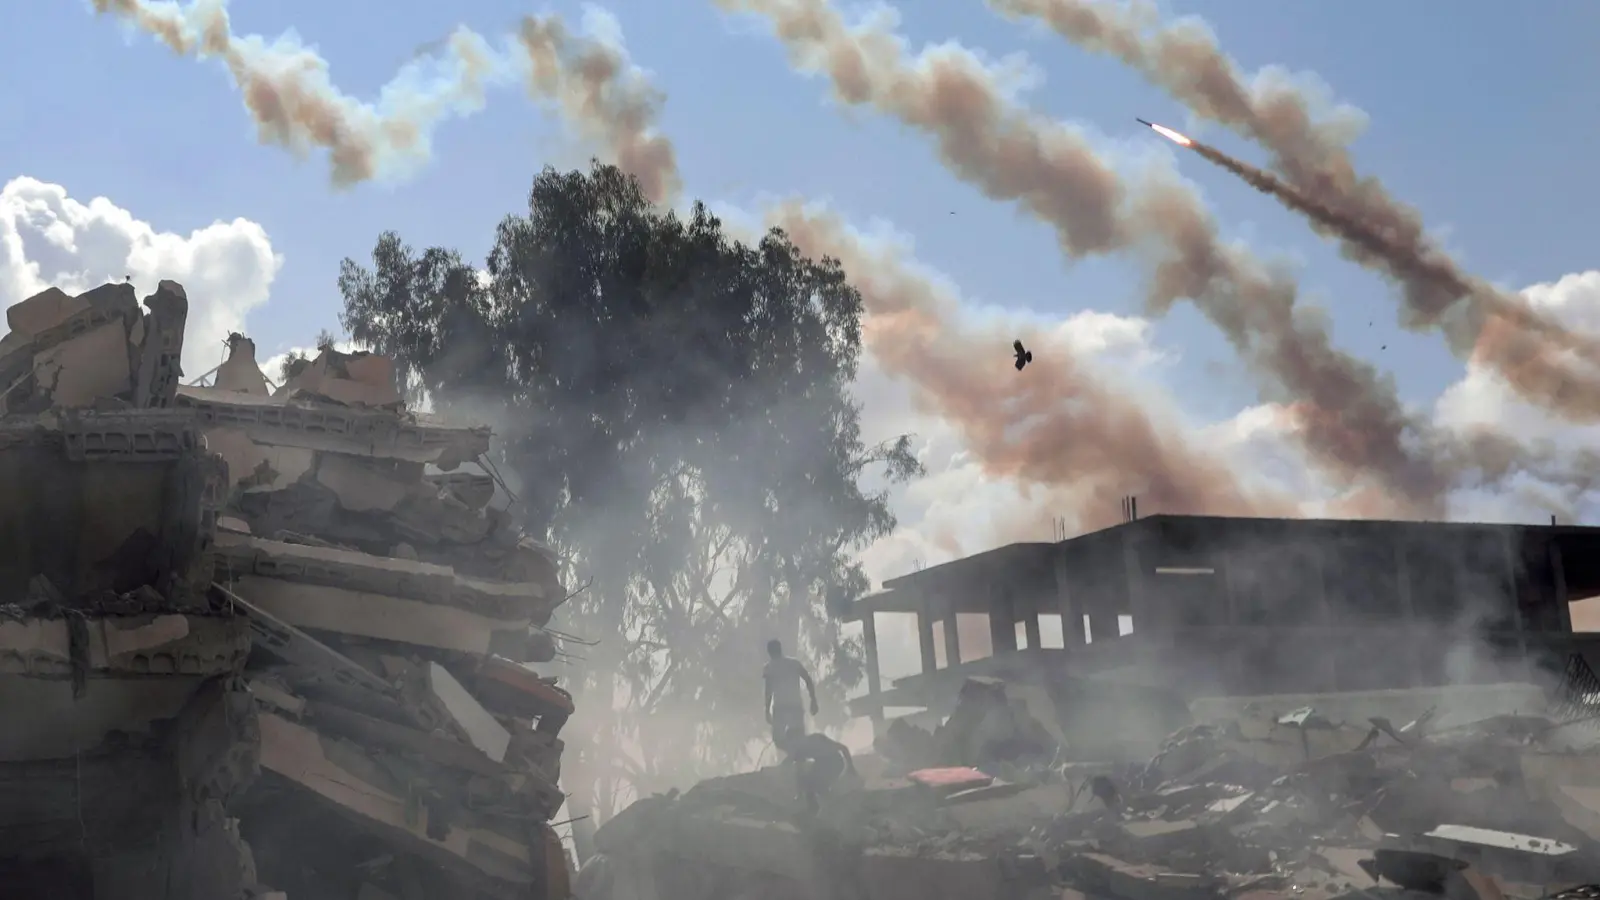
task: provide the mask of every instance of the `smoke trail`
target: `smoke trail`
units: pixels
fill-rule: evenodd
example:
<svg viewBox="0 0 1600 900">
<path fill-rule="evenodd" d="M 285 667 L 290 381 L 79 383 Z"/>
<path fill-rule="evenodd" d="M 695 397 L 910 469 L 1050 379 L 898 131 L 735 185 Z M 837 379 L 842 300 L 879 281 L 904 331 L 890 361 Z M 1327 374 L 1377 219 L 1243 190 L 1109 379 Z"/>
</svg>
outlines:
<svg viewBox="0 0 1600 900">
<path fill-rule="evenodd" d="M 863 331 L 867 348 L 889 374 L 910 381 L 920 404 L 952 423 L 988 474 L 1056 490 L 1085 513 L 1084 526 L 1111 525 L 1117 518 L 1115 498 L 1136 491 L 1152 511 L 1289 516 L 1297 509 L 1286 497 L 1247 489 L 1223 461 L 1192 448 L 1192 437 L 1175 425 L 1163 425 L 1122 392 L 1097 380 L 1074 362 L 1072 351 L 1039 334 L 1024 338 L 1040 347 L 1040 359 L 1022 380 L 990 350 L 1008 345 L 1010 338 L 972 333 L 955 322 L 955 299 L 943 295 L 891 249 L 871 249 L 835 216 L 791 202 L 767 210 L 767 224 L 784 228 L 802 252 L 839 258 L 863 297 L 866 313 Z M 547 93 L 563 98 L 557 109 L 574 128 L 601 139 L 613 161 L 652 185 L 681 185 L 670 141 L 658 136 L 643 153 L 637 135 L 654 135 L 661 95 L 638 76 L 619 40 L 600 47 L 578 47 L 574 58 L 605 59 L 575 77 L 556 57 L 530 51 L 531 58 L 551 60 L 542 78 Z M 1042 532 L 1042 522 L 1004 523 L 1003 527 Z M 557 27 L 531 33 L 563 35 Z"/>
<path fill-rule="evenodd" d="M 995 333 L 986 340 L 963 329 L 957 320 L 958 302 L 917 271 L 896 248 L 870 245 L 832 213 L 790 201 L 767 210 L 767 224 L 782 228 L 806 255 L 838 258 L 863 297 L 868 315 L 863 331 L 866 344 L 885 371 L 914 384 L 916 403 L 956 427 L 988 474 L 1047 488 L 1074 498 L 1081 528 L 1105 527 L 1119 520 L 1118 498 L 1136 492 L 1147 507 L 1158 512 L 1282 516 L 1296 515 L 1297 505 L 1280 494 L 1249 489 L 1223 460 L 1194 446 L 1194 437 L 1173 424 L 1160 423 L 1114 386 L 1105 383 L 1074 361 L 1072 350 L 1042 333 L 1024 334 L 1023 341 L 1039 350 L 1025 378 L 994 360 L 993 348 L 1006 346 L 1006 337 Z M 1029 523 L 1038 535 L 1044 522 Z"/>
<path fill-rule="evenodd" d="M 562 117 L 587 138 L 607 148 L 617 165 L 637 177 L 647 197 L 658 203 L 670 203 L 682 189 L 674 146 L 655 126 L 664 96 L 630 60 L 618 37 L 621 31 L 609 14 L 591 7 L 586 13 L 591 33 L 612 36 L 575 39 L 557 17 L 527 17 L 521 23 L 518 38 L 532 65 L 528 88 L 535 98 L 552 100 Z"/>
<path fill-rule="evenodd" d="M 1436 459 L 1420 449 L 1422 427 L 1401 405 L 1392 384 L 1368 364 L 1334 349 L 1325 328 L 1295 311 L 1296 289 L 1291 277 L 1254 261 L 1244 249 L 1224 244 L 1213 221 L 1191 189 L 1175 180 L 1155 178 L 1131 191 L 1077 131 L 1023 111 L 1005 95 L 1003 78 L 959 45 L 930 47 L 914 58 L 883 22 L 851 28 L 825 0 L 716 0 L 725 11 L 757 13 L 769 19 L 798 69 L 826 75 L 843 104 L 872 107 L 933 136 L 946 167 L 994 199 L 1017 202 L 1055 229 L 1063 251 L 1073 259 L 1114 252 L 1155 250 L 1154 276 L 1149 300 L 1156 310 L 1165 310 L 1180 298 L 1190 298 L 1223 332 L 1260 380 L 1265 393 L 1287 392 L 1299 411 L 1303 444 L 1320 465 L 1350 480 L 1376 478 L 1394 501 L 1393 514 L 1437 516 L 1449 481 Z"/>
<path fill-rule="evenodd" d="M 290 33 L 270 42 L 258 36 L 233 34 L 225 0 L 199 0 L 186 6 L 142 0 L 93 0 L 97 13 L 112 14 L 150 34 L 180 55 L 222 59 L 239 89 L 262 143 L 283 146 L 301 157 L 316 147 L 328 152 L 333 184 L 343 188 L 394 173 L 404 165 L 427 161 L 432 130 L 447 117 L 470 114 L 483 107 L 485 87 L 516 72 L 475 33 L 460 28 L 446 41 L 447 57 L 430 80 L 425 62 L 408 63 L 382 91 L 378 103 L 368 105 L 336 90 L 329 78 L 327 62 Z"/>
<path fill-rule="evenodd" d="M 583 134 L 614 148 L 655 199 L 665 199 L 677 189 L 670 144 L 649 129 L 659 101 L 637 71 L 605 39 L 573 37 L 555 16 L 523 18 L 515 41 L 496 52 L 483 36 L 459 27 L 442 43 L 442 56 L 410 62 L 381 90 L 377 103 L 365 103 L 340 92 L 330 80 L 328 62 L 290 33 L 271 41 L 254 35 L 234 34 L 225 0 L 198 0 L 185 6 L 149 0 L 92 0 L 97 14 L 110 14 L 157 38 L 178 55 L 222 59 L 239 89 L 262 143 L 281 146 L 302 157 L 317 147 L 329 154 L 332 183 L 339 188 L 405 173 L 405 169 L 428 161 L 432 132 L 448 117 L 470 115 L 484 107 L 486 88 L 525 78 L 531 96 L 587 122 L 604 122 L 608 132 Z"/>
<path fill-rule="evenodd" d="M 1531 308 L 1523 298 L 1499 290 L 1465 271 L 1427 237 L 1421 213 L 1393 197 L 1379 180 L 1358 175 L 1347 149 L 1348 117 L 1317 118 L 1315 98 L 1274 70 L 1264 71 L 1249 86 L 1204 23 L 1191 19 L 1162 24 L 1153 6 L 1140 0 L 1121 5 L 1095 0 L 989 0 L 1004 16 L 1038 18 L 1065 38 L 1086 49 L 1118 57 L 1195 112 L 1265 145 L 1274 155 L 1273 165 L 1307 203 L 1296 206 L 1287 193 L 1270 192 L 1311 219 L 1320 232 L 1339 239 L 1345 257 L 1385 275 L 1402 287 L 1405 305 L 1404 325 L 1415 330 L 1441 328 L 1454 354 L 1496 369 L 1524 399 L 1573 419 L 1600 419 L 1600 375 L 1590 362 L 1600 356 L 1600 339 L 1570 333 Z"/>
</svg>

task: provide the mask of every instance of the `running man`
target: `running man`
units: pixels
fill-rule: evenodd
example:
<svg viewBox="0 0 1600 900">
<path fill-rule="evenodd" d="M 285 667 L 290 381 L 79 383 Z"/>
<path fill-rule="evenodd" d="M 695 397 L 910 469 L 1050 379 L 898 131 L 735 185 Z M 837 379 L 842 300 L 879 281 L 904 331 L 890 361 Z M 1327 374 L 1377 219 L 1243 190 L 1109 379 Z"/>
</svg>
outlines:
<svg viewBox="0 0 1600 900">
<path fill-rule="evenodd" d="M 802 663 L 784 655 L 780 641 L 770 640 L 767 645 L 769 660 L 764 669 L 766 720 L 772 727 L 773 744 L 783 751 L 792 730 L 797 735 L 805 733 L 805 712 L 800 691 L 802 683 L 809 697 L 810 715 L 817 715 L 818 707 L 813 679 Z"/>
</svg>

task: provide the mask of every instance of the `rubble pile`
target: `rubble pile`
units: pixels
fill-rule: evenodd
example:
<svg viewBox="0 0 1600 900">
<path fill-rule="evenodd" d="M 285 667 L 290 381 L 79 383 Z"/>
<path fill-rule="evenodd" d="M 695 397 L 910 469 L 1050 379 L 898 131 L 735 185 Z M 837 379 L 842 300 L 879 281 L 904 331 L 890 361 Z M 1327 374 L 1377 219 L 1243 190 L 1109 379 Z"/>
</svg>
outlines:
<svg viewBox="0 0 1600 900">
<path fill-rule="evenodd" d="M 141 310 L 131 285 L 108 285 L 73 298 L 54 288 L 10 307 L 0 353 L 0 557 L 0 710 L 0 895 L 50 898 L 235 897 L 254 880 L 251 861 L 225 806 L 253 776 L 256 750 L 249 700 L 237 679 L 252 646 L 247 624 L 210 594 L 216 524 L 226 493 L 226 468 L 210 453 L 193 419 L 173 408 L 188 301 L 181 286 L 163 281 Z"/>
<path fill-rule="evenodd" d="M 1586 750 L 1594 740 L 1537 716 L 1497 716 L 1445 729 L 1424 716 L 1401 727 L 1380 716 L 1355 724 L 1333 722 L 1310 708 L 1185 727 L 1168 738 L 1154 757 L 1137 764 L 1039 763 L 1044 754 L 995 753 L 996 746 L 1018 745 L 1005 734 L 1003 684 L 972 683 L 940 734 L 881 741 L 879 749 L 912 756 L 859 758 L 860 782 L 839 784 L 813 817 L 794 799 L 794 771 L 785 765 L 699 785 L 685 793 L 644 799 L 612 819 L 595 836 L 599 854 L 581 871 L 576 892 L 584 900 L 718 900 L 754 896 L 857 900 L 1114 897 L 1123 900 L 1192 900 L 1361 897 L 1537 898 L 1600 878 L 1600 756 Z M 989 729 L 985 767 L 943 755 Z M 1025 723 L 1010 730 L 1023 736 L 1034 731 Z"/>
<path fill-rule="evenodd" d="M 236 334 L 213 387 L 180 387 L 176 404 L 201 422 L 207 445 L 227 462 L 233 485 L 216 541 L 218 591 L 247 612 L 263 652 L 246 674 L 260 709 L 262 778 L 240 803 L 243 832 L 256 851 L 261 877 L 290 896 L 442 896 L 563 896 L 567 860 L 549 823 L 565 800 L 559 789 L 562 726 L 573 710 L 570 696 L 527 664 L 552 661 L 556 643 L 543 628 L 564 596 L 553 553 L 517 532 L 508 513 L 491 505 L 496 486 L 489 475 L 455 471 L 488 452 L 488 429 L 451 427 L 404 410 L 388 359 L 327 349 L 293 365 L 283 386 L 270 393 L 249 340 Z"/>
<path fill-rule="evenodd" d="M 0 475 L 8 492 L 0 566 L 12 603 L 0 608 L 0 692 L 9 716 L 0 744 L 0 880 L 64 898 L 558 898 L 567 896 L 568 862 L 550 823 L 560 807 L 561 729 L 574 708 L 570 696 L 532 665 L 555 659 L 558 646 L 545 627 L 565 597 L 552 551 L 521 535 L 495 500 L 495 478 L 463 467 L 488 452 L 489 429 L 456 427 L 405 410 L 388 359 L 328 350 L 293 365 L 278 388 L 259 370 L 252 342 L 235 334 L 209 388 L 178 384 L 187 303 L 182 287 L 164 281 L 140 311 L 131 285 L 108 285 L 73 298 L 54 288 L 10 308 L 0 351 Z"/>
</svg>

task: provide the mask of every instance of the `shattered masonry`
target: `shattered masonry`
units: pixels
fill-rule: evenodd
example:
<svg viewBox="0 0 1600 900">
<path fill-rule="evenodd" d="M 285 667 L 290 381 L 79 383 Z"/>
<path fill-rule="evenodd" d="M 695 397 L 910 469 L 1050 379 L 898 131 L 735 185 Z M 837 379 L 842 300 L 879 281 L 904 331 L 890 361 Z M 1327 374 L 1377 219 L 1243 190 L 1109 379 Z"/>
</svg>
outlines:
<svg viewBox="0 0 1600 900">
<path fill-rule="evenodd" d="M 1503 686 L 1486 698 L 1480 688 L 1361 692 L 1320 698 L 1334 708 L 1373 713 L 1346 719 L 1310 706 L 1277 711 L 1293 697 L 1265 697 L 1213 707 L 1211 720 L 1178 728 L 1144 761 L 1078 761 L 1062 736 L 1062 709 L 1026 703 L 999 680 L 971 678 L 947 721 L 931 732 L 899 719 L 812 816 L 796 798 L 796 774 L 787 763 L 637 801 L 601 827 L 574 889 L 583 900 L 1276 900 L 1594 900 L 1600 889 L 1600 735 L 1591 722 L 1492 710 L 1529 702 L 1531 686 Z"/>
<path fill-rule="evenodd" d="M 549 823 L 560 807 L 561 728 L 573 710 L 570 696 L 528 664 L 552 661 L 558 649 L 544 627 L 565 596 L 552 551 L 522 536 L 494 499 L 491 476 L 461 468 L 488 452 L 489 430 L 449 426 L 404 409 L 388 359 L 329 351 L 295 365 L 286 384 L 274 390 L 255 362 L 253 343 L 236 334 L 210 388 L 179 385 L 187 300 L 182 286 L 164 280 L 141 309 L 131 284 L 109 284 L 75 297 L 53 288 L 9 308 L 0 351 L 1 576 L 8 592 L 0 609 L 0 882 L 5 896 L 75 900 L 273 898 L 563 898 L 568 896 L 568 859 Z"/>
<path fill-rule="evenodd" d="M 789 762 L 639 801 L 600 827 L 574 888 L 584 900 L 1516 900 L 1600 898 L 1600 681 L 1600 635 L 1574 633 L 1568 603 L 1600 592 L 1600 528 L 1152 516 L 1055 544 L 1015 544 L 903 576 L 833 614 L 862 623 L 868 690 L 851 711 L 872 718 L 876 740 L 811 815 L 797 796 L 806 774 Z M 922 670 L 882 686 L 876 656 L 879 613 L 915 620 Z M 987 617 L 990 654 L 966 659 L 957 616 Z M 1044 646 L 1040 619 L 1049 614 L 1062 620 L 1062 646 Z M 942 661 L 931 623 L 943 621 Z"/>
</svg>

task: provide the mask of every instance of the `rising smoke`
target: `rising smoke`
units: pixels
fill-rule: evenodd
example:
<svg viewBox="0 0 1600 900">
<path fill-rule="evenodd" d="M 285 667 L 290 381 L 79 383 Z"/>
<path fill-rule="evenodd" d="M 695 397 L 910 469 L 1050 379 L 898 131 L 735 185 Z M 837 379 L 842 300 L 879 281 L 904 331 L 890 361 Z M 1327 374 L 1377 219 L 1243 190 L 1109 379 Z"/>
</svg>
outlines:
<svg viewBox="0 0 1600 900">
<path fill-rule="evenodd" d="M 1394 198 L 1380 180 L 1357 173 L 1346 145 L 1352 133 L 1348 116 L 1317 117 L 1317 97 L 1273 70 L 1260 74 L 1249 85 L 1203 23 L 1192 19 L 1162 24 L 1154 7 L 1147 2 L 1111 3 L 1104 0 L 990 0 L 992 6 L 1007 16 L 1036 18 L 1078 46 L 1119 58 L 1195 112 L 1267 147 L 1273 154 L 1272 167 L 1284 175 L 1287 185 L 1213 150 L 1207 156 L 1309 218 L 1318 231 L 1339 240 L 1344 256 L 1389 277 L 1403 289 L 1405 326 L 1415 329 L 1441 328 L 1455 354 L 1496 369 L 1525 400 L 1582 422 L 1600 419 L 1600 372 L 1592 362 L 1600 356 L 1600 337 L 1572 334 L 1531 308 L 1521 296 L 1509 294 L 1468 273 L 1427 236 L 1420 212 Z"/>
<path fill-rule="evenodd" d="M 1422 425 L 1401 405 L 1392 382 L 1368 364 L 1334 348 L 1323 323 L 1296 309 L 1296 285 L 1287 273 L 1257 261 L 1244 248 L 1223 242 L 1215 222 L 1191 187 L 1172 178 L 1153 177 L 1139 184 L 1126 184 L 1079 132 L 1025 111 L 1007 97 L 1004 75 L 954 43 L 931 47 L 913 58 L 902 39 L 888 30 L 888 16 L 853 28 L 826 0 L 716 0 L 725 11 L 757 13 L 769 19 L 798 69 L 828 76 L 840 102 L 874 108 L 934 137 L 945 166 L 995 199 L 1016 202 L 1056 230 L 1063 253 L 1074 259 L 1120 251 L 1153 254 L 1150 306 L 1160 312 L 1187 297 L 1222 331 L 1259 379 L 1266 399 L 1287 399 L 1303 444 L 1316 463 L 1350 484 L 1376 484 L 1383 515 L 1433 517 L 1441 515 L 1450 478 L 1426 447 Z"/>
</svg>

